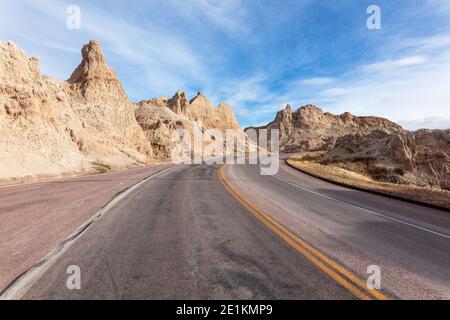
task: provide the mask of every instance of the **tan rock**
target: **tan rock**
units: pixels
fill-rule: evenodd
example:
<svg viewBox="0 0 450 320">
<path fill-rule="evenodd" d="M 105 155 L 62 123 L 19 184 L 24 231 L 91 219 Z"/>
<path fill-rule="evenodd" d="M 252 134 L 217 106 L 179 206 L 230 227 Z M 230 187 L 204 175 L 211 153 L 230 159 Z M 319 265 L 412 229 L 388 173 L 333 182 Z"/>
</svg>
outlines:
<svg viewBox="0 0 450 320">
<path fill-rule="evenodd" d="M 333 147 L 337 137 L 344 136 L 353 133 L 369 133 L 382 127 L 390 132 L 404 131 L 400 126 L 386 119 L 375 117 L 358 117 L 347 113 L 340 115 L 335 115 L 323 112 L 322 110 L 312 105 L 303 106 L 294 112 L 289 104 L 285 109 L 277 113 L 275 120 L 266 126 L 255 129 L 278 129 L 280 132 L 280 145 L 281 149 L 288 152 L 329 150 Z"/>
<path fill-rule="evenodd" d="M 159 98 L 139 102 L 136 112 L 136 118 L 143 129 L 156 154 L 159 159 L 169 159 L 174 146 L 174 144 L 171 138 L 175 130 L 183 129 L 189 131 L 192 140 L 195 134 L 202 136 L 207 129 L 217 129 L 223 133 L 227 129 L 236 129 L 238 134 L 244 134 L 240 128 L 230 106 L 224 103 L 214 108 L 209 100 L 204 95 L 200 93 L 189 102 L 184 92 L 178 91 L 171 99 Z M 202 142 L 203 148 L 213 142 L 210 137 L 204 136 Z"/>
<path fill-rule="evenodd" d="M 334 159 L 334 162 L 345 164 L 353 163 L 363 165 L 362 168 L 379 180 L 393 182 L 418 185 L 418 186 L 437 187 L 448 190 L 450 189 L 450 130 L 422 130 L 415 132 L 400 132 L 392 133 L 382 130 L 377 130 L 368 135 L 349 135 L 338 139 L 335 148 L 324 155 L 322 159 Z"/>
<path fill-rule="evenodd" d="M 29 58 L 11 42 L 0 43 L 0 181 L 14 178 L 18 181 L 27 176 L 54 176 L 67 173 L 86 172 L 146 164 L 154 158 L 161 159 L 169 159 L 174 146 L 171 137 L 175 130 L 182 129 L 201 135 L 208 129 L 229 129 L 240 128 L 230 107 L 222 103 L 216 109 L 201 93 L 190 102 L 182 91 L 177 92 L 173 98 L 160 97 L 135 104 L 130 102 L 115 72 L 107 63 L 100 45 L 97 41 L 91 41 L 82 48 L 82 61 L 67 81 L 61 81 L 40 75 L 38 58 Z M 205 136 L 203 143 L 207 145 L 215 140 Z"/>
<path fill-rule="evenodd" d="M 172 135 L 176 130 L 183 129 L 188 130 L 193 134 L 197 129 L 197 133 L 202 134 L 194 122 L 182 114 L 177 114 L 170 109 L 167 104 L 167 99 L 165 105 L 161 105 L 161 100 L 153 99 L 152 100 L 140 102 L 135 111 L 136 119 L 145 133 L 148 140 L 151 144 L 156 157 L 157 158 L 163 160 L 170 159 L 171 153 L 174 147 L 174 143 L 172 139 Z"/>
<path fill-rule="evenodd" d="M 108 66 L 101 47 L 96 40 L 91 41 L 82 48 L 82 55 L 83 59 L 81 63 L 71 76 L 67 82 L 71 85 L 70 88 L 75 91 L 75 94 L 81 94 L 88 102 L 99 103 L 108 103 L 112 101 L 127 103 L 128 99 L 126 94 L 120 82 L 117 78 L 115 71 L 110 67 Z"/>
<path fill-rule="evenodd" d="M 203 94 L 199 92 L 190 102 L 188 110 L 188 116 L 193 120 L 202 122 L 205 127 L 209 129 L 239 129 L 240 127 L 232 111 L 230 106 L 224 103 L 220 103 L 218 107 L 214 108 L 212 104 Z"/>
<path fill-rule="evenodd" d="M 305 151 L 319 151 L 323 154 L 315 160 L 323 164 L 330 164 L 339 166 L 368 175 L 380 181 L 450 189 L 450 130 L 422 130 L 415 132 L 407 132 L 400 126 L 386 119 L 377 117 L 358 117 L 348 113 L 340 115 L 333 115 L 309 104 L 293 112 L 289 104 L 285 109 L 277 113 L 275 120 L 261 129 L 280 129 L 280 144 L 282 149 L 288 152 Z"/>
<path fill-rule="evenodd" d="M 152 159 L 151 146 L 137 122 L 134 115 L 134 107 L 128 100 L 113 70 L 107 66 L 100 47 L 97 42 L 91 42 L 83 48 L 83 61 L 74 73 L 69 82 L 61 81 L 41 76 L 37 58 L 28 58 L 14 43 L 0 43 L 0 180 L 15 178 L 19 180 L 26 176 L 57 175 L 76 172 L 95 171 L 100 162 L 108 168 L 118 168 L 146 163 Z"/>
<path fill-rule="evenodd" d="M 182 114 L 186 115 L 188 111 L 189 103 L 187 98 L 184 92 L 180 91 L 177 91 L 175 95 L 170 99 L 167 102 L 167 107 L 175 113 L 178 114 Z"/>
</svg>

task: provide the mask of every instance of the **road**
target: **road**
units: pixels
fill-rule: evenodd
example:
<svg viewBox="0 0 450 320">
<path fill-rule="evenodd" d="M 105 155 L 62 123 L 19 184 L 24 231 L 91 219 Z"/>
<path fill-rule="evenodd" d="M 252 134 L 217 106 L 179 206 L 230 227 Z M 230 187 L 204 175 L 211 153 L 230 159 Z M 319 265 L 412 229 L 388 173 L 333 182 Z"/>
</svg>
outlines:
<svg viewBox="0 0 450 320">
<path fill-rule="evenodd" d="M 40 299 L 313 299 L 377 299 L 392 298 L 415 299 L 450 298 L 450 218 L 448 213 L 341 187 L 310 177 L 282 164 L 278 176 L 260 176 L 259 166 L 233 165 L 223 167 L 202 165 L 171 167 L 144 181 L 107 210 L 103 216 L 65 245 L 64 249 L 15 285 L 9 298 Z M 382 291 L 375 291 L 366 289 L 367 268 L 374 265 L 380 267 Z M 68 290 L 66 283 L 68 277 L 67 268 L 74 265 L 81 269 L 81 290 Z"/>
<path fill-rule="evenodd" d="M 271 216 L 335 262 L 342 264 L 360 278 L 368 278 L 367 270 L 369 266 L 378 266 L 381 270 L 381 283 L 383 290 L 393 297 L 405 299 L 450 299 L 450 216 L 448 212 L 429 208 L 361 191 L 357 191 L 317 179 L 302 173 L 282 163 L 279 172 L 276 176 L 261 176 L 258 166 L 229 166 L 227 172 L 228 180 L 241 195 L 252 201 L 254 205 Z"/>
<path fill-rule="evenodd" d="M 12 281 L 42 258 L 79 227 L 89 219 L 117 194 L 169 165 L 159 165 L 157 166 L 136 168 L 123 171 L 111 172 L 99 175 L 85 175 L 73 178 L 62 179 L 36 183 L 0 187 L 0 292 Z"/>
</svg>

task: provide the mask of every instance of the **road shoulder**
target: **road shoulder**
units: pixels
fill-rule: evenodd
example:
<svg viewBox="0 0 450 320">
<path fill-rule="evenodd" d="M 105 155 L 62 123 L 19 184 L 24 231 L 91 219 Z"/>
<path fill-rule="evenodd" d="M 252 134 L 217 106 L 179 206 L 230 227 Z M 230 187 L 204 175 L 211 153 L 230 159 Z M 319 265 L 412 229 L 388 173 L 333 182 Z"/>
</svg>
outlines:
<svg viewBox="0 0 450 320">
<path fill-rule="evenodd" d="M 6 187 L 0 188 L 0 218 L 2 222 L 0 229 L 0 241 L 2 245 L 0 249 L 0 290 L 4 290 L 12 281 L 46 256 L 49 252 L 55 248 L 119 194 L 160 170 L 171 165 L 165 164 L 114 172 L 100 175 L 81 176 L 69 179 L 54 180 L 45 182 Z"/>
</svg>

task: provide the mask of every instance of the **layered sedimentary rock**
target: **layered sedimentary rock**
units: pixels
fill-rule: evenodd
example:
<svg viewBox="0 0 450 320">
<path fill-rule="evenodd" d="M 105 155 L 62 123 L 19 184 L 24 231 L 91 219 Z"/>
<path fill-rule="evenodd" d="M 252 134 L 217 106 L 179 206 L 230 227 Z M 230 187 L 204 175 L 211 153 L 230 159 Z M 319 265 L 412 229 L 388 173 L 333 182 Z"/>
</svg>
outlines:
<svg viewBox="0 0 450 320">
<path fill-rule="evenodd" d="M 115 72 L 107 63 L 100 44 L 96 41 L 91 41 L 82 47 L 82 61 L 67 81 L 74 93 L 82 96 L 86 101 L 94 103 L 104 103 L 109 104 L 112 102 L 128 104 L 128 98 Z"/>
<path fill-rule="evenodd" d="M 187 130 L 192 134 L 196 133 L 200 135 L 203 133 L 203 128 L 183 114 L 178 114 L 174 112 L 168 107 L 167 100 L 161 104 L 161 99 L 151 99 L 153 100 L 144 101 L 139 103 L 135 111 L 136 119 L 145 133 L 148 140 L 151 144 L 157 159 L 170 159 L 172 150 L 175 146 L 176 142 L 172 137 L 176 130 Z"/>
<path fill-rule="evenodd" d="M 147 163 L 152 157 L 151 145 L 135 119 L 133 103 L 129 102 L 123 89 L 113 70 L 107 65 L 99 44 L 93 40 L 82 49 L 83 61 L 67 82 L 41 76 L 37 58 L 30 58 L 11 42 L 0 43 L 0 179 L 21 178 L 28 176 L 57 175 L 70 172 L 91 171 L 99 167 L 122 167 Z"/>
<path fill-rule="evenodd" d="M 175 131 L 180 129 L 189 131 L 193 140 L 194 134 L 202 137 L 202 143 L 203 147 L 213 142 L 215 139 L 203 134 L 210 129 L 216 129 L 223 133 L 228 129 L 236 130 L 236 134 L 244 136 L 244 132 L 240 129 L 239 125 L 232 111 L 231 107 L 224 103 L 220 103 L 216 108 L 211 103 L 202 93 L 198 93 L 196 97 L 189 101 L 185 93 L 179 90 L 170 100 L 164 97 L 139 102 L 136 111 L 136 118 L 150 141 L 156 154 L 158 159 L 165 159 L 170 158 L 173 149 L 175 145 L 172 138 Z"/>
<path fill-rule="evenodd" d="M 178 91 L 172 98 L 167 101 L 167 107 L 175 113 L 178 114 L 186 115 L 188 110 L 189 102 L 185 93 L 181 91 Z"/>
<path fill-rule="evenodd" d="M 353 166 L 357 165 L 377 180 L 389 182 L 411 184 L 423 186 L 439 187 L 450 191 L 450 130 L 421 130 L 414 132 L 405 131 L 392 133 L 381 129 L 366 135 L 360 134 L 348 135 L 337 139 L 335 148 L 324 155 L 321 161 L 331 161 L 335 163 L 348 163 Z"/>
<path fill-rule="evenodd" d="M 209 100 L 201 93 L 199 93 L 190 101 L 187 114 L 193 120 L 202 122 L 206 128 L 225 129 L 239 129 L 240 127 L 232 111 L 230 106 L 225 103 L 221 103 L 215 109 Z"/>
<path fill-rule="evenodd" d="M 366 174 L 379 181 L 409 184 L 450 189 L 450 130 L 421 130 L 414 132 L 407 131 L 400 126 L 386 119 L 378 117 L 360 117 L 347 113 L 336 115 L 324 112 L 315 106 L 309 105 L 302 107 L 295 111 L 288 105 L 285 109 L 277 113 L 275 120 L 261 129 L 279 129 L 281 149 L 288 152 L 315 151 L 320 155 L 313 160 L 326 164 L 330 164 L 339 166 Z"/>
<path fill-rule="evenodd" d="M 49 176 L 86 171 L 105 170 L 149 163 L 153 159 L 169 159 L 173 148 L 172 134 L 178 129 L 185 129 L 192 133 L 202 134 L 208 129 L 238 129 L 239 125 L 229 105 L 221 104 L 215 108 L 204 95 L 200 94 L 190 101 L 183 92 L 179 91 L 170 99 L 164 97 L 156 98 L 136 104 L 130 102 L 115 72 L 107 63 L 100 44 L 96 41 L 91 41 L 82 48 L 82 61 L 67 81 L 61 81 L 40 75 L 38 58 L 29 58 L 11 42 L 0 44 L 0 180 L 15 178 L 19 180 L 28 176 Z M 210 143 L 215 137 L 206 137 L 204 143 Z"/>
<path fill-rule="evenodd" d="M 377 129 L 383 128 L 390 132 L 404 131 L 400 126 L 386 119 L 377 117 L 360 117 L 354 116 L 349 113 L 345 113 L 341 115 L 335 115 L 324 112 L 320 109 L 312 105 L 308 105 L 300 108 L 294 112 L 289 104 L 285 109 L 277 113 L 275 120 L 267 125 L 256 129 L 277 129 L 280 133 L 280 145 L 281 149 L 288 152 L 303 151 L 313 151 L 328 150 L 332 149 L 338 137 L 354 133 L 369 133 Z"/>
</svg>

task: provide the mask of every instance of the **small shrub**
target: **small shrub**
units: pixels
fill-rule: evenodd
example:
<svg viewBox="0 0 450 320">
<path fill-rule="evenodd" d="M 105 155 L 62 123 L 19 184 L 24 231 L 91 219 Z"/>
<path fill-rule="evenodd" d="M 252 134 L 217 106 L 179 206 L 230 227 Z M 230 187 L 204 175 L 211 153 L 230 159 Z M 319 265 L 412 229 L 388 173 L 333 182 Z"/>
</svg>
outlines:
<svg viewBox="0 0 450 320">
<path fill-rule="evenodd" d="M 93 164 L 94 168 L 101 173 L 105 173 L 111 170 L 112 169 L 111 166 L 105 163 L 100 160 L 97 160 L 93 162 Z"/>
</svg>

